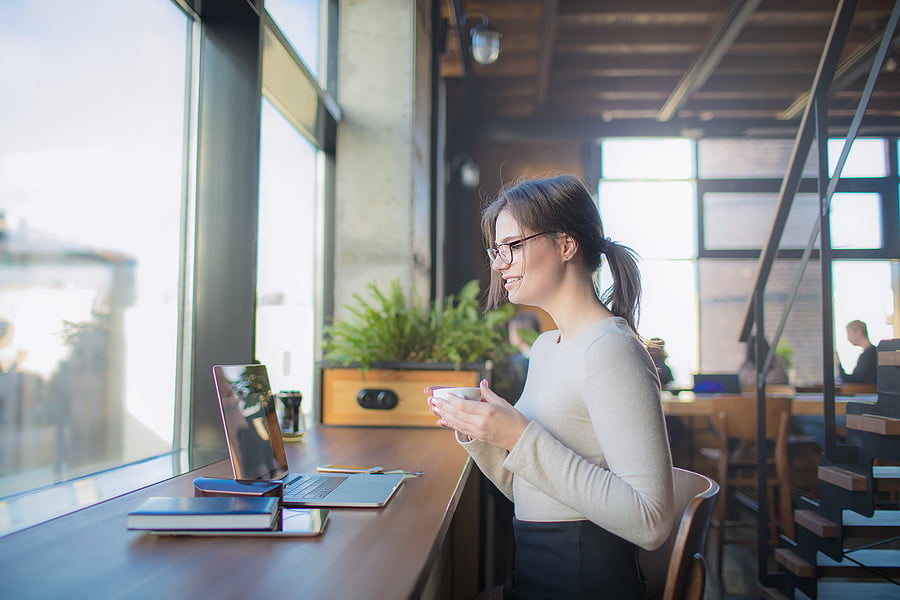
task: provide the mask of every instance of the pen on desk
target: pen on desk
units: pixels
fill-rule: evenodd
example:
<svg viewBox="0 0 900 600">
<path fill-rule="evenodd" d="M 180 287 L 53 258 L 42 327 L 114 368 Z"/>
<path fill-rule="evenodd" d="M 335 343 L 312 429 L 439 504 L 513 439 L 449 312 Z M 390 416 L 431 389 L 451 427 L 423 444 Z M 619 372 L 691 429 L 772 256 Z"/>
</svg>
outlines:
<svg viewBox="0 0 900 600">
<path fill-rule="evenodd" d="M 373 473 L 373 475 L 399 474 L 406 476 L 419 477 L 424 475 L 424 471 L 408 472 L 400 470 L 392 470 L 388 471 L 384 471 L 377 473 Z"/>
</svg>

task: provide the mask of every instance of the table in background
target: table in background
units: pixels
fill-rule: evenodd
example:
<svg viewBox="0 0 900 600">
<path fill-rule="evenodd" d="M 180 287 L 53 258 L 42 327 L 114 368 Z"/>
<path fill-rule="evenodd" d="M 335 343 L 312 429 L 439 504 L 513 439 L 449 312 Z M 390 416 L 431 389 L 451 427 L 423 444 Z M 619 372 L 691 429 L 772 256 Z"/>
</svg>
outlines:
<svg viewBox="0 0 900 600">
<path fill-rule="evenodd" d="M 661 397 L 664 414 L 668 416 L 676 416 L 685 418 L 685 433 L 688 456 L 688 462 L 685 466 L 690 469 L 694 468 L 695 438 L 695 428 L 708 427 L 708 419 L 712 414 L 713 401 L 720 394 L 696 394 L 689 392 L 682 392 L 677 397 L 663 390 Z M 791 407 L 792 415 L 824 415 L 824 398 L 822 393 L 799 393 L 794 395 Z M 835 397 L 835 415 L 845 415 L 847 402 L 865 402 L 874 403 L 877 399 L 877 395 L 858 395 Z M 746 398 L 748 402 L 756 402 L 756 393 L 745 393 L 739 395 Z"/>
<path fill-rule="evenodd" d="M 450 570 L 440 564 L 448 552 L 470 562 L 478 543 L 478 532 L 469 524 L 448 536 L 454 514 L 464 509 L 477 517 L 477 472 L 449 430 L 433 429 L 317 427 L 310 431 L 301 442 L 287 444 L 288 459 L 293 471 L 308 471 L 323 463 L 370 464 L 426 473 L 421 478 L 406 480 L 384 509 L 334 509 L 323 536 L 309 539 L 285 538 L 164 537 L 127 529 L 127 513 L 151 496 L 193 496 L 192 480 L 197 476 L 232 477 L 229 461 L 223 461 L 1 538 L 0 543 L 0 598 L 254 598 L 416 598 L 452 586 L 445 578 Z M 454 536 L 469 544 L 468 554 L 446 548 Z"/>
<path fill-rule="evenodd" d="M 707 417 L 712 415 L 713 400 L 721 395 L 715 394 L 696 394 L 684 392 L 675 397 L 663 391 L 661 397 L 664 413 L 671 416 L 684 416 L 688 417 L 703 416 Z M 794 395 L 792 405 L 792 415 L 822 415 L 824 408 L 823 394 L 818 393 L 799 393 Z M 878 398 L 874 395 L 859 395 L 835 397 L 835 412 L 839 415 L 845 414 L 847 402 L 873 402 Z M 756 397 L 755 393 L 746 393 L 739 396 L 746 397 L 748 401 L 755 401 Z"/>
</svg>

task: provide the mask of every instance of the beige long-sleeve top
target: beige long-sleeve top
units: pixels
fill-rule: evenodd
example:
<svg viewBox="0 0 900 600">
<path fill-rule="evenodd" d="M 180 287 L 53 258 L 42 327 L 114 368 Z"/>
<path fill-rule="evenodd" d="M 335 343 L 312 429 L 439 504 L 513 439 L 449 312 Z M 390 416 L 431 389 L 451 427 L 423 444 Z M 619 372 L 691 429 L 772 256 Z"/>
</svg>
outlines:
<svg viewBox="0 0 900 600">
<path fill-rule="evenodd" d="M 672 466 L 655 367 L 643 345 L 622 318 L 612 317 L 600 320 L 570 339 L 559 342 L 559 331 L 546 332 L 537 339 L 533 347 L 525 389 L 515 407 L 531 420 L 511 452 L 476 440 L 461 443 L 489 479 L 514 503 L 516 518 L 528 521 L 568 521 L 588 519 L 610 532 L 641 547 L 652 550 L 663 543 L 673 523 L 673 495 Z"/>
</svg>

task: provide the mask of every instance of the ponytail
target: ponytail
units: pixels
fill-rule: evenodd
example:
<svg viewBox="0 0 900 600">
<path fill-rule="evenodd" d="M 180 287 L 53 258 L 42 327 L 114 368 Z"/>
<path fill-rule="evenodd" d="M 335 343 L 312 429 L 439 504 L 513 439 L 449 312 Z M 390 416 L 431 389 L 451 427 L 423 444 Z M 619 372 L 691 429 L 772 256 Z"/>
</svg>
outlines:
<svg viewBox="0 0 900 600">
<path fill-rule="evenodd" d="M 641 300 L 641 276 L 639 271 L 636 253 L 629 247 L 605 238 L 601 245 L 600 252 L 606 255 L 609 268 L 614 280 L 612 285 L 600 294 L 600 300 L 613 314 L 624 319 L 631 329 L 636 332 L 639 319 Z"/>
</svg>

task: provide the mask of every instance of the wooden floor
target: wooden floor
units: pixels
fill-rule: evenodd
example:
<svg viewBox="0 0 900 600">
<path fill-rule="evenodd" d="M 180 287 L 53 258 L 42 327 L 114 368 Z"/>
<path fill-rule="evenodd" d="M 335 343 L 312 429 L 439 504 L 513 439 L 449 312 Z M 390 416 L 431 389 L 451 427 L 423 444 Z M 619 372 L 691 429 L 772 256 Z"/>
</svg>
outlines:
<svg viewBox="0 0 900 600">
<path fill-rule="evenodd" d="M 708 568 L 705 600 L 740 600 L 760 597 L 756 592 L 758 579 L 757 556 L 757 545 L 750 543 L 728 544 L 724 552 L 725 558 L 721 581 L 718 577 L 715 552 L 715 536 L 719 533 L 715 530 L 710 531 L 706 555 Z M 752 531 L 748 531 L 748 538 L 756 534 Z"/>
</svg>

